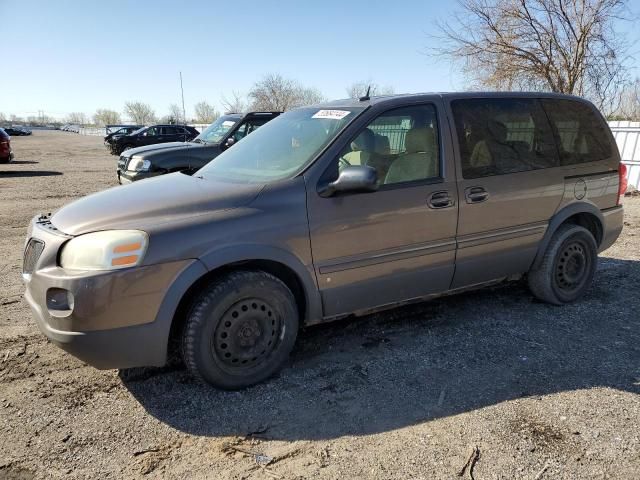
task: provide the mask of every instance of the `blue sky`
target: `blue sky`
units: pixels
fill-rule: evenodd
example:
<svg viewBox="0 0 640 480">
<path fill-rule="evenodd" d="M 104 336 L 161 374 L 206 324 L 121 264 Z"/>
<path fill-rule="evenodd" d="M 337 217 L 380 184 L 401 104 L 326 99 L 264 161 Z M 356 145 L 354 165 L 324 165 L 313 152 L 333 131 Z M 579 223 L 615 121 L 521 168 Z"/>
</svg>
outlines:
<svg viewBox="0 0 640 480">
<path fill-rule="evenodd" d="M 0 0 L 0 30 L 5 52 L 0 80 L 0 112 L 6 114 L 35 115 L 39 109 L 58 118 L 76 110 L 92 115 L 98 107 L 122 111 L 125 101 L 137 100 L 149 103 L 159 116 L 166 115 L 170 103 L 180 103 L 179 70 L 183 75 L 187 116 L 197 101 L 206 100 L 220 109 L 220 99 L 235 90 L 245 94 L 254 82 L 266 73 L 275 72 L 321 90 L 329 98 L 344 98 L 346 87 L 355 81 L 371 79 L 379 84 L 393 86 L 396 93 L 463 89 L 466 83 L 449 64 L 435 61 L 423 54 L 436 19 L 445 19 L 456 8 L 452 1 L 370 1 L 325 0 L 321 1 L 249 0 L 238 2 L 161 0 L 157 1 L 64 1 Z M 625 25 L 636 44 L 640 43 L 640 33 Z M 631 0 L 632 9 L 636 7 L 640 0 Z"/>
</svg>

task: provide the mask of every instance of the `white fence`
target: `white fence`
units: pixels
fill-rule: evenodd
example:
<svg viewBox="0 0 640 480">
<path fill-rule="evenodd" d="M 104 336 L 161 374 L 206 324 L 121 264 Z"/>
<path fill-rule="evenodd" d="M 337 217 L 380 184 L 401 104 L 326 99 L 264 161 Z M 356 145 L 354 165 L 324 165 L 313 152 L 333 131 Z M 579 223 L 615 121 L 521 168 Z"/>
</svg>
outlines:
<svg viewBox="0 0 640 480">
<path fill-rule="evenodd" d="M 640 190 L 640 122 L 620 121 L 610 121 L 609 125 L 614 136 L 622 158 L 622 162 L 627 165 L 628 171 L 628 176 L 629 184 L 634 186 Z"/>
<path fill-rule="evenodd" d="M 79 129 L 79 133 L 83 135 L 104 136 L 106 136 L 106 129 L 103 127 L 99 128 L 87 127 L 82 127 Z"/>
</svg>

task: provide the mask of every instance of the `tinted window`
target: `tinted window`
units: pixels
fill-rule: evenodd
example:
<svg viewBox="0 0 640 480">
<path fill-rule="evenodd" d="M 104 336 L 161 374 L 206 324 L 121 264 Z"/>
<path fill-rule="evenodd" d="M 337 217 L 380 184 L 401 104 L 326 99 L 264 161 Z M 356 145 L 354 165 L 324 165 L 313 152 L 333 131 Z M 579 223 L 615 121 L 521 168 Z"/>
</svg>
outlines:
<svg viewBox="0 0 640 480">
<path fill-rule="evenodd" d="M 611 156 L 611 146 L 607 130 L 607 126 L 599 115 L 585 103 L 569 100 L 546 99 L 541 101 L 548 116 L 557 139 L 558 147 L 560 154 L 561 164 L 567 165 L 602 160 Z"/>
<path fill-rule="evenodd" d="M 546 117 L 538 101 L 534 99 L 471 99 L 453 101 L 452 105 L 460 150 L 463 178 L 476 178 L 486 176 L 507 174 L 537 169 L 553 167 L 558 165 L 556 146 Z"/>
<path fill-rule="evenodd" d="M 174 127 L 161 127 L 160 130 L 162 135 L 173 135 L 177 134 L 177 129 Z"/>
<path fill-rule="evenodd" d="M 390 184 L 423 180 L 440 176 L 438 130 L 435 106 L 429 105 L 418 105 L 420 106 L 403 107 L 386 112 L 376 118 L 354 138 L 341 154 L 338 160 L 339 168 L 356 165 L 368 165 L 377 169 L 380 184 Z"/>
</svg>

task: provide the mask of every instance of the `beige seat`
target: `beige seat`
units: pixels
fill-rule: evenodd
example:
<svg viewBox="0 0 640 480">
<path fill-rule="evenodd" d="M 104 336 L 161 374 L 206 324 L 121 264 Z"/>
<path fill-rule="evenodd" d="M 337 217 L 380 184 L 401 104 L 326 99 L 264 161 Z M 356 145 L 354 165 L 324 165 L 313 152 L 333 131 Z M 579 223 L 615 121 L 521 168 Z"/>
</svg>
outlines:
<svg viewBox="0 0 640 480">
<path fill-rule="evenodd" d="M 503 172 L 507 172 L 514 169 L 514 165 L 519 166 L 514 170 L 517 171 L 524 163 L 523 158 L 527 157 L 528 144 L 525 142 L 510 142 L 507 140 L 508 130 L 505 124 L 497 120 L 489 119 L 484 134 L 484 139 L 477 142 L 472 152 L 470 159 L 471 166 L 475 168 L 484 167 L 491 167 Z"/>
<path fill-rule="evenodd" d="M 398 157 L 391 165 L 385 179 L 385 184 L 411 181 L 434 177 L 438 175 L 437 160 L 437 152 L 434 129 L 429 127 L 415 128 L 408 131 L 405 137 L 405 152 Z"/>
</svg>

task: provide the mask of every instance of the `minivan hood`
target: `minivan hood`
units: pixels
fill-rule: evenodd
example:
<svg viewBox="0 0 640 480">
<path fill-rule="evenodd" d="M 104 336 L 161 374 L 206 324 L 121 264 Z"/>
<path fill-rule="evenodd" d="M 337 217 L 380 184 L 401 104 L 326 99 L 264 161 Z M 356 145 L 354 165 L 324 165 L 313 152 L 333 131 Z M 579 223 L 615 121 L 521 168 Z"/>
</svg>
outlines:
<svg viewBox="0 0 640 480">
<path fill-rule="evenodd" d="M 217 182 L 179 173 L 173 173 L 113 188 L 84 197 L 65 206 L 55 213 L 51 219 L 52 224 L 61 232 L 71 235 L 75 235 L 109 229 L 138 228 L 142 229 L 146 226 L 153 225 L 206 213 L 240 207 L 251 202 L 260 192 L 262 185 L 252 185 Z"/>
<path fill-rule="evenodd" d="M 180 151 L 185 149 L 202 147 L 204 144 L 189 142 L 170 142 L 166 143 L 162 143 L 132 148 L 124 153 L 126 156 L 130 157 L 134 155 L 143 156 L 148 153 L 162 150 L 163 152 Z"/>
</svg>

